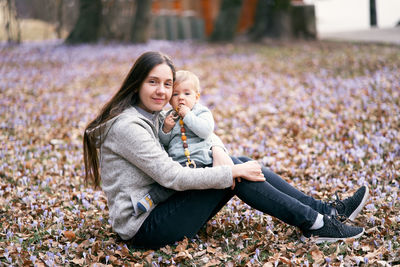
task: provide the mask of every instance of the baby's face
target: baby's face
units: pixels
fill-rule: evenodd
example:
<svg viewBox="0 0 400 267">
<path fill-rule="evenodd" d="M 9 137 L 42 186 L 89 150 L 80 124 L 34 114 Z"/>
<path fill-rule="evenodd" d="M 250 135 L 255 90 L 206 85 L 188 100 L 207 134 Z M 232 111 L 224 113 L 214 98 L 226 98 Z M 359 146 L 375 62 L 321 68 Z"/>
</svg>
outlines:
<svg viewBox="0 0 400 267">
<path fill-rule="evenodd" d="M 170 103 L 174 110 L 178 110 L 177 109 L 180 105 L 184 105 L 191 109 L 193 108 L 193 107 L 197 102 L 199 98 L 199 93 L 195 92 L 193 82 L 189 81 L 191 80 L 187 80 L 182 82 L 177 86 L 173 88 L 172 96 L 170 102 Z"/>
</svg>

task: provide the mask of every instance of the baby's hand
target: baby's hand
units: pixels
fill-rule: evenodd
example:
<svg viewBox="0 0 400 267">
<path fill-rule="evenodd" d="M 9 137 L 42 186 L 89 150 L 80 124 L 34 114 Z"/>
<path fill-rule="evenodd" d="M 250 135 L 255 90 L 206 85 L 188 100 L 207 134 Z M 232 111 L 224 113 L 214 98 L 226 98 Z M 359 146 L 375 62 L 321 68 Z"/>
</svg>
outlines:
<svg viewBox="0 0 400 267">
<path fill-rule="evenodd" d="M 178 113 L 183 119 L 187 113 L 190 112 L 190 108 L 184 105 L 181 105 L 180 104 Z"/>
<path fill-rule="evenodd" d="M 173 111 L 172 113 L 171 113 L 166 117 L 164 121 L 163 130 L 165 133 L 169 133 L 172 130 L 176 123 L 175 121 L 176 117 L 174 117 Z"/>
</svg>

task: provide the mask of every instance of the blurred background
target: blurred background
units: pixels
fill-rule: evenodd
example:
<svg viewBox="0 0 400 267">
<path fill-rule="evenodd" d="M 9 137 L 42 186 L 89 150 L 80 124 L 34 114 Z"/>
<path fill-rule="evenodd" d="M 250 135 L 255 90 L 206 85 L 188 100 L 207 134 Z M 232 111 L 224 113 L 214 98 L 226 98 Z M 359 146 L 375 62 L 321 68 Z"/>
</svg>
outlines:
<svg viewBox="0 0 400 267">
<path fill-rule="evenodd" d="M 17 43 L 22 42 L 61 39 L 69 43 L 81 43 L 103 41 L 120 41 L 136 43 L 144 43 L 151 39 L 172 40 L 185 40 L 189 39 L 213 41 L 231 41 L 239 39 L 259 41 L 265 38 L 288 39 L 298 38 L 305 39 L 316 39 L 332 33 L 377 28 L 399 28 L 400 16 L 400 0 L 394 0 L 152 0 L 0 0 L 0 41 Z"/>
</svg>

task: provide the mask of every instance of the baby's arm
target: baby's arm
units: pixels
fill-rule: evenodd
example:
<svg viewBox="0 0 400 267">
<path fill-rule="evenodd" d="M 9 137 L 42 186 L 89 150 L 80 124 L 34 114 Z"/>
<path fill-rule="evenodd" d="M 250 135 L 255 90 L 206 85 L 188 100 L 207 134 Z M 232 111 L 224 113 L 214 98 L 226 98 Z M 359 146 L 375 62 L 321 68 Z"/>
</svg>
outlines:
<svg viewBox="0 0 400 267">
<path fill-rule="evenodd" d="M 170 133 L 173 128 L 174 128 L 175 124 L 176 124 L 175 119 L 177 119 L 177 118 L 172 111 L 169 115 L 167 115 L 162 126 L 162 129 L 164 133 Z"/>
<path fill-rule="evenodd" d="M 228 154 L 222 147 L 218 146 L 213 146 L 212 148 L 213 162 L 213 166 L 230 165 L 234 165 L 233 161 L 232 160 Z"/>
<path fill-rule="evenodd" d="M 160 128 L 159 133 L 159 138 L 161 143 L 165 146 L 167 146 L 169 143 L 171 139 L 171 136 L 172 130 L 176 123 L 173 116 L 173 115 L 172 111 L 169 115 L 167 115 L 163 123 Z"/>
<path fill-rule="evenodd" d="M 183 119 L 185 126 L 189 128 L 192 132 L 198 136 L 203 139 L 206 139 L 213 133 L 214 129 L 214 120 L 211 111 L 210 111 L 206 108 L 202 109 L 198 115 L 191 111 L 187 113 L 186 114 Z"/>
<path fill-rule="evenodd" d="M 212 147 L 213 163 L 213 167 L 220 166 L 230 166 L 234 165 L 233 161 L 232 160 L 226 151 L 222 147 L 218 146 L 214 146 Z M 232 189 L 234 189 L 235 185 L 235 179 L 231 188 Z M 241 182 L 241 177 L 238 177 L 236 181 Z"/>
<path fill-rule="evenodd" d="M 210 138 L 209 140 L 210 140 L 212 145 L 211 150 L 212 150 L 213 166 L 230 165 L 234 165 L 234 164 L 228 152 L 223 143 L 219 137 L 213 133 Z"/>
</svg>

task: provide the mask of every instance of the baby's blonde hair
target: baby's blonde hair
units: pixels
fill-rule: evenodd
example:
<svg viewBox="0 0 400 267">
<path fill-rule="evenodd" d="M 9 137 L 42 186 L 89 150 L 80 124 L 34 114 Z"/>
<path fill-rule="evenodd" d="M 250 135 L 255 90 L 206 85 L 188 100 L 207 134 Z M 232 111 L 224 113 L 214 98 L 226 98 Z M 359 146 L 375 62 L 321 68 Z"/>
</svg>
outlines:
<svg viewBox="0 0 400 267">
<path fill-rule="evenodd" d="M 194 90 L 196 93 L 200 94 L 200 90 L 201 91 L 199 78 L 193 73 L 189 71 L 184 70 L 180 70 L 176 72 L 176 77 L 174 83 L 174 87 L 178 86 L 180 84 L 185 81 L 189 80 L 193 82 Z"/>
</svg>

